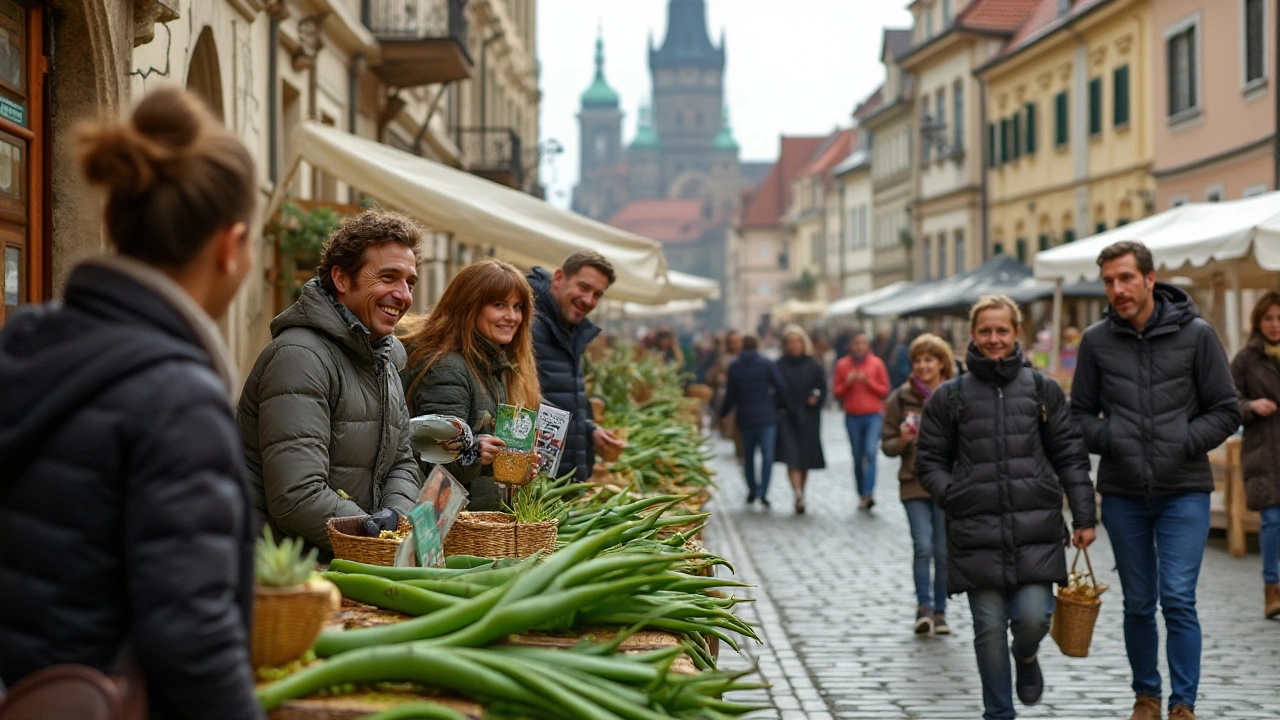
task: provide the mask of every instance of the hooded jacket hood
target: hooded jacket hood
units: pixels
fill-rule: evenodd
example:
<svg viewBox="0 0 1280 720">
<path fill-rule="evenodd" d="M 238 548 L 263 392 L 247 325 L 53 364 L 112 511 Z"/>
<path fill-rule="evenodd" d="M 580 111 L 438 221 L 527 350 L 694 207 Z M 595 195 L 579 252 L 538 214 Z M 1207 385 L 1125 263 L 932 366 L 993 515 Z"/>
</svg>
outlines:
<svg viewBox="0 0 1280 720">
<path fill-rule="evenodd" d="M 1176 329 L 1201 316 L 1198 308 L 1191 296 L 1183 290 L 1173 285 L 1162 282 L 1155 282 L 1153 297 L 1156 306 L 1154 311 L 1142 333 L 1148 334 L 1158 329 Z M 1104 311 L 1104 316 L 1116 330 L 1126 330 L 1135 334 L 1138 332 L 1129 321 L 1119 317 L 1112 306 L 1108 305 Z"/>
<path fill-rule="evenodd" d="M 70 274 L 64 303 L 25 308 L 11 316 L 0 338 L 0 446 L 0 466 L 14 472 L 17 463 L 35 455 L 60 423 L 108 388 L 153 365 L 172 360 L 186 360 L 212 367 L 211 357 L 224 351 L 220 347 L 207 348 L 208 339 L 193 324 L 192 309 L 174 307 L 178 300 L 168 297 L 183 291 L 156 271 L 134 266 L 142 264 L 122 258 L 101 258 L 82 263 Z M 174 287 L 157 291 L 165 282 Z"/>
<path fill-rule="evenodd" d="M 373 365 L 378 358 L 390 357 L 397 371 L 402 370 L 408 358 L 402 344 L 393 334 L 373 340 L 367 327 L 344 305 L 339 302 L 326 291 L 316 278 L 305 283 L 298 300 L 274 319 L 270 327 L 274 339 L 286 330 L 295 327 L 311 329 L 331 339 L 353 357 Z"/>
</svg>

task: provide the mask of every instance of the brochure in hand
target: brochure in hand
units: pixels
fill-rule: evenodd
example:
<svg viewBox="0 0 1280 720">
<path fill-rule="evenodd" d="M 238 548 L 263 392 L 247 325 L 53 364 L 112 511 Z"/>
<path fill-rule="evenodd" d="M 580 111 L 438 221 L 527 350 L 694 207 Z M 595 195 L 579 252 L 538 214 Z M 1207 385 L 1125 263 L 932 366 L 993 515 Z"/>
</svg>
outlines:
<svg viewBox="0 0 1280 720">
<path fill-rule="evenodd" d="M 536 437 L 534 432 L 538 421 L 538 413 L 532 409 L 503 404 L 499 408 L 496 420 L 495 435 L 504 442 L 507 449 L 520 452 L 528 452 L 533 451 Z"/>
<path fill-rule="evenodd" d="M 397 554 L 396 565 L 420 565 L 426 567 L 443 565 L 443 539 L 448 533 L 459 514 L 465 508 L 469 501 L 465 488 L 442 466 L 437 465 L 431 472 L 419 495 L 418 504 L 408 512 L 413 528 L 410 536 L 402 545 L 402 553 Z M 409 557 L 401 557 L 406 546 L 412 547 L 418 557 L 416 563 Z"/>
<path fill-rule="evenodd" d="M 537 434 L 536 449 L 539 453 L 540 461 L 538 472 L 547 476 L 556 477 L 572 414 L 543 402 L 540 407 L 537 420 Z"/>
</svg>

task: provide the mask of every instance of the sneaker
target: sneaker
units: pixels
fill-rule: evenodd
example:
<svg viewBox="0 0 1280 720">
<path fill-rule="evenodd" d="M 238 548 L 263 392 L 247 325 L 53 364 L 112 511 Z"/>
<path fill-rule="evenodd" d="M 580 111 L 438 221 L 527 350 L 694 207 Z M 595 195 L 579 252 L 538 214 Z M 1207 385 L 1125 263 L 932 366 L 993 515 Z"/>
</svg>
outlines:
<svg viewBox="0 0 1280 720">
<path fill-rule="evenodd" d="M 771 508 L 771 504 L 767 498 L 762 496 L 760 500 L 764 508 L 768 509 Z"/>
<path fill-rule="evenodd" d="M 1267 584 L 1264 589 L 1264 614 L 1266 618 L 1271 618 L 1280 616 L 1280 584 Z"/>
<path fill-rule="evenodd" d="M 1178 705 L 1172 708 L 1168 716 L 1169 720 L 1196 720 L 1196 717 L 1190 707 L 1183 705 Z"/>
<path fill-rule="evenodd" d="M 934 628 L 934 622 L 932 614 L 928 609 L 923 607 L 918 609 L 914 629 L 915 634 L 922 635 L 930 633 Z"/>
<path fill-rule="evenodd" d="M 951 631 L 946 621 L 944 613 L 938 612 L 933 614 L 933 632 L 938 635 L 949 635 Z"/>
<path fill-rule="evenodd" d="M 1030 660 L 1025 661 L 1015 658 L 1017 669 L 1016 688 L 1018 697 L 1024 705 L 1035 705 L 1040 701 L 1044 688 L 1043 676 L 1037 658 L 1033 656 Z"/>
<path fill-rule="evenodd" d="M 1137 697 L 1134 708 L 1129 720 L 1161 720 L 1162 714 L 1161 702 L 1159 698 L 1141 695 Z"/>
</svg>

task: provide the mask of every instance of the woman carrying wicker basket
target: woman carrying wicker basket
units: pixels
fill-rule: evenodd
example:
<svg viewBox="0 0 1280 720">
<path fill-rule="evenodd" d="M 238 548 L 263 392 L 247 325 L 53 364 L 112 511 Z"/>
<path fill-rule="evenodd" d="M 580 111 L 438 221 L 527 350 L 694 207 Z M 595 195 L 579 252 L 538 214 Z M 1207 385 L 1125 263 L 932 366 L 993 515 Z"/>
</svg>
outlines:
<svg viewBox="0 0 1280 720">
<path fill-rule="evenodd" d="M 445 468 L 470 491 L 470 511 L 499 511 L 502 497 L 493 478 L 493 464 L 504 441 L 492 436 L 499 405 L 514 404 L 537 409 L 541 396 L 532 340 L 533 293 L 523 274 L 512 265 L 495 259 L 486 259 L 464 268 L 451 282 L 428 318 L 418 323 L 402 338 L 408 352 L 408 361 L 402 375 L 412 416 L 434 414 L 463 418 L 476 434 L 477 443 Z"/>
<path fill-rule="evenodd" d="M 948 550 L 947 594 L 967 593 L 974 620 L 976 657 L 983 688 L 984 720 L 1008 720 L 1016 717 L 1012 698 L 1009 633 L 1012 629 L 1018 698 L 1027 706 L 1038 702 L 1043 692 L 1043 679 L 1037 658 L 1038 645 L 1049 630 L 1053 604 L 1052 583 L 1067 584 L 1065 549 L 1068 540 L 1085 548 L 1095 540 L 1095 501 L 1082 434 L 1072 419 L 1061 387 L 1028 367 L 1018 341 L 1022 316 L 1016 304 L 1005 296 L 983 297 L 970 311 L 969 372 L 940 386 L 927 402 L 917 442 L 916 473 L 920 483 L 946 514 Z M 1067 532 L 1061 508 L 1065 489 L 1076 529 L 1072 539 Z"/>
</svg>

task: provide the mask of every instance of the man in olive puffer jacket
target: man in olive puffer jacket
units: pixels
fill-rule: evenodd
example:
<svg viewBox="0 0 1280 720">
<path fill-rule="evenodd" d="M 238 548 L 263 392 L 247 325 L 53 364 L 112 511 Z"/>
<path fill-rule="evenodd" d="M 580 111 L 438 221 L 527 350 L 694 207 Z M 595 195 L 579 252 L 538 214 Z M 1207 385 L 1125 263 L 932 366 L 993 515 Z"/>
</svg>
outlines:
<svg viewBox="0 0 1280 720">
<path fill-rule="evenodd" d="M 1119 242 L 1103 250 L 1098 261 L 1110 303 L 1104 319 L 1087 330 L 1081 342 L 1072 389 L 1072 413 L 1082 429 L 1090 451 L 1101 456 L 1098 477 L 1103 519 L 1114 549 L 1124 595 L 1126 644 L 1137 698 L 1132 720 L 1160 720 L 1162 683 L 1157 664 L 1159 637 L 1154 613 L 1158 599 L 1165 618 L 1172 689 L 1169 720 L 1192 720 L 1199 676 L 1201 635 L 1195 604 L 1197 583 L 1210 523 L 1210 494 L 1215 486 L 1207 454 L 1240 427 L 1241 411 L 1226 356 L 1211 325 L 1201 318 L 1192 299 L 1179 288 L 1156 282 L 1151 252 L 1140 243 Z"/>
<path fill-rule="evenodd" d="M 387 508 L 404 515 L 413 506 L 423 481 L 410 444 L 408 412 L 399 373 L 407 358 L 403 346 L 391 332 L 411 303 L 420 231 L 410 220 L 394 214 L 369 211 L 350 220 L 336 231 L 322 254 L 319 277 L 307 282 L 298 301 L 271 322 L 273 341 L 261 354 L 246 381 L 239 405 L 239 424 L 251 478 L 252 500 L 260 522 L 269 524 L 280 534 L 301 537 L 328 555 L 327 519 L 363 515 Z"/>
</svg>

